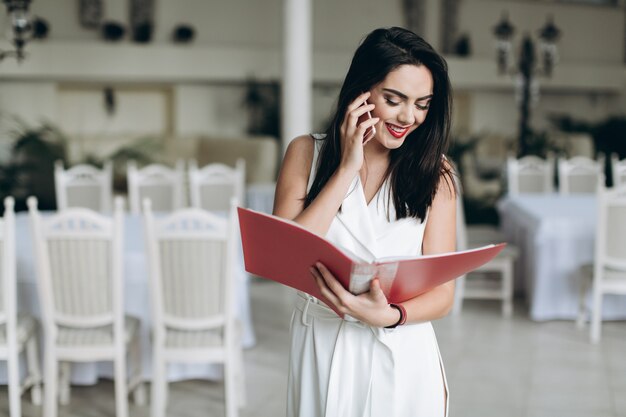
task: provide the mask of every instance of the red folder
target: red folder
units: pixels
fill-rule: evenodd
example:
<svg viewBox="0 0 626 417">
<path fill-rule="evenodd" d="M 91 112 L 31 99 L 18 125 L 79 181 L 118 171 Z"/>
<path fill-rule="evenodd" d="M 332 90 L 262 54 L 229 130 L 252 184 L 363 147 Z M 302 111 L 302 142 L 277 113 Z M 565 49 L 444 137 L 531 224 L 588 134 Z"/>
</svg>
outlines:
<svg viewBox="0 0 626 417">
<path fill-rule="evenodd" d="M 354 294 L 366 292 L 369 288 L 369 283 L 375 276 L 380 279 L 381 287 L 389 302 L 398 303 L 415 297 L 435 287 L 460 276 L 490 261 L 503 249 L 506 244 L 489 245 L 464 251 L 412 257 L 384 258 L 378 259 L 373 262 L 367 262 L 336 246 L 326 239 L 307 230 L 293 221 L 243 208 L 238 208 L 239 220 L 245 267 L 249 273 L 278 282 L 311 295 L 332 306 L 321 294 L 309 269 L 318 261 L 325 265 L 344 287 Z"/>
</svg>

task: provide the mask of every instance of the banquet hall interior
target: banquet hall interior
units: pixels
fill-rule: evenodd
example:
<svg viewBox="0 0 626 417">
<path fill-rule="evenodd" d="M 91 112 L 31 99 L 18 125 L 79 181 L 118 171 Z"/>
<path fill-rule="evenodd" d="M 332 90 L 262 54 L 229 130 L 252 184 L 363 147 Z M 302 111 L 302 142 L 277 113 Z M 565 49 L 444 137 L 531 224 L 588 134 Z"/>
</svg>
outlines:
<svg viewBox="0 0 626 417">
<path fill-rule="evenodd" d="M 626 417 L 626 111 L 626 0 L 1 0 L 0 15 L 0 242 L 0 417 L 217 416 L 286 416 L 290 329 L 296 291 L 246 271 L 237 224 L 236 205 L 271 215 L 280 163 L 290 140 L 300 135 L 326 131 L 353 53 L 366 34 L 378 27 L 403 26 L 424 37 L 446 59 L 453 92 L 452 128 L 447 156 L 458 174 L 457 251 L 503 242 L 508 244 L 496 258 L 457 280 L 454 304 L 448 316 L 433 322 L 449 390 L 450 417 Z"/>
</svg>

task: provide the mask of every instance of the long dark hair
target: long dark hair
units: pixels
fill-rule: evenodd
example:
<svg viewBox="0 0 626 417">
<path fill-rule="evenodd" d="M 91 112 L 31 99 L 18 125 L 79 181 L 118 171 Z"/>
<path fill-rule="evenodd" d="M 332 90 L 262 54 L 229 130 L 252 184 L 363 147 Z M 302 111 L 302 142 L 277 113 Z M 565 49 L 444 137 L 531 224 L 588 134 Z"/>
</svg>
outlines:
<svg viewBox="0 0 626 417">
<path fill-rule="evenodd" d="M 316 197 L 338 167 L 341 159 L 340 127 L 343 121 L 347 107 L 358 95 L 383 81 L 388 74 L 402 65 L 423 65 L 431 72 L 433 80 L 433 94 L 427 115 L 423 123 L 408 136 L 401 147 L 390 151 L 390 163 L 384 178 L 390 178 L 390 190 L 396 213 L 396 219 L 408 217 L 425 218 L 427 209 L 431 205 L 440 180 L 445 176 L 449 187 L 454 188 L 450 170 L 443 163 L 442 157 L 448 148 L 452 101 L 451 96 L 451 88 L 445 60 L 423 39 L 411 31 L 397 27 L 376 29 L 365 38 L 356 51 L 340 92 L 335 113 L 326 131 L 326 135 L 321 146 L 315 178 L 305 200 L 305 206 L 309 205 Z"/>
</svg>

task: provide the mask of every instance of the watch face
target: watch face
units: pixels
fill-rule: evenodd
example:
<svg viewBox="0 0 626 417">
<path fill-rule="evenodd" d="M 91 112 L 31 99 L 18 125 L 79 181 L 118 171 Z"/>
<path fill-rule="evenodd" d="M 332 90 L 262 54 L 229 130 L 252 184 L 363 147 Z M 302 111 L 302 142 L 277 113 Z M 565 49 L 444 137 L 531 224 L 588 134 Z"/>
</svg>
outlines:
<svg viewBox="0 0 626 417">
<path fill-rule="evenodd" d="M 102 20 L 103 14 L 103 7 L 102 0 L 79 0 L 79 20 L 82 26 L 86 28 L 93 29 L 97 29 L 100 25 Z"/>
</svg>

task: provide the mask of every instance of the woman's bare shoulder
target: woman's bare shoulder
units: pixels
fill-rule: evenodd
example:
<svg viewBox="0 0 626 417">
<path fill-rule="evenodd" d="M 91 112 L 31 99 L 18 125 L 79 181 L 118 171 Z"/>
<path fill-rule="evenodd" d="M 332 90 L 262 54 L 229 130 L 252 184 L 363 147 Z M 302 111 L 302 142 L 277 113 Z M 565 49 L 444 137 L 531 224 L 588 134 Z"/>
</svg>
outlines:
<svg viewBox="0 0 626 417">
<path fill-rule="evenodd" d="M 287 218 L 294 218 L 303 208 L 303 202 L 306 195 L 308 179 L 310 173 L 313 156 L 314 139 L 310 136 L 304 135 L 295 138 L 290 142 L 285 153 L 278 178 L 275 196 L 274 209 L 274 214 Z"/>
<path fill-rule="evenodd" d="M 289 144 L 287 148 L 286 155 L 289 153 L 297 155 L 308 156 L 312 158 L 313 154 L 313 150 L 315 139 L 310 135 L 302 135 L 293 139 Z"/>
<path fill-rule="evenodd" d="M 292 140 L 287 147 L 283 164 L 288 164 L 291 168 L 295 168 L 299 171 L 303 170 L 305 171 L 309 171 L 311 167 L 311 163 L 313 160 L 313 148 L 315 140 L 309 135 L 302 135 Z"/>
</svg>

